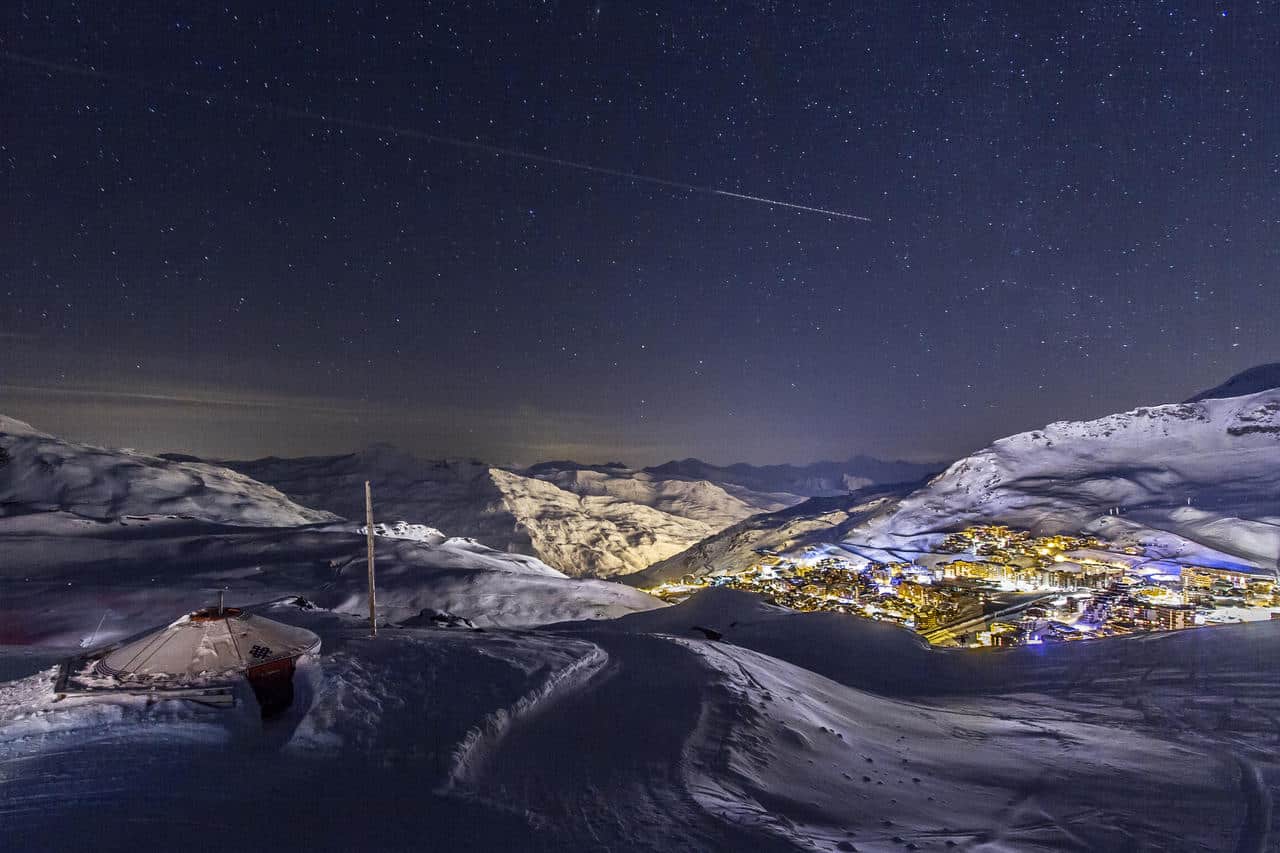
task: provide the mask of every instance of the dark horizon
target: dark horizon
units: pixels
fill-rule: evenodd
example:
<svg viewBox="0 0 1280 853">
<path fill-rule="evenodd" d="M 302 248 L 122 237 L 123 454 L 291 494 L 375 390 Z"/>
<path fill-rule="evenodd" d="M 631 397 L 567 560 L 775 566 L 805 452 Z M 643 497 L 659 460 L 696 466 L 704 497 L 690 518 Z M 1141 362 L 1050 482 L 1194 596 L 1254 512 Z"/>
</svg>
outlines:
<svg viewBox="0 0 1280 853">
<path fill-rule="evenodd" d="M 1268 141 L 1280 137 L 1278 24 L 1260 8 L 1119 9 L 881 3 L 792 13 L 752 7 L 730 15 L 673 3 L 439 10 L 392 2 L 376 16 L 337 8 L 315 17 L 237 5 L 3 12 L 8 200 L 0 324 L 0 411 L 75 440 L 224 459 L 342 452 L 384 441 L 426 457 L 471 456 L 502 463 L 565 458 L 644 465 L 691 456 L 717 463 L 804 463 L 864 453 L 882 459 L 951 460 L 1014 432 L 1185 398 L 1253 364 L 1275 360 L 1280 179 Z M 866 223 L 689 189 L 703 188 L 868 216 Z M 433 134 L 481 146 L 476 151 L 429 141 Z M 494 154 L 492 146 L 529 152 L 536 160 Z"/>
<path fill-rule="evenodd" d="M 183 436 L 203 436 L 201 424 L 221 410 L 253 412 L 257 404 L 233 400 L 202 401 L 178 395 L 120 395 L 80 390 L 48 392 L 44 389 L 0 385 L 0 403 L 16 400 L 19 405 L 7 409 L 0 405 L 0 415 L 14 418 L 57 437 L 97 446 L 132 448 L 155 455 L 168 454 L 190 455 L 209 461 L 252 461 L 270 457 L 330 456 L 359 452 L 384 444 L 423 459 L 475 459 L 498 466 L 527 466 L 550 462 L 570 462 L 596 466 L 617 463 L 636 469 L 692 460 L 724 467 L 736 464 L 802 466 L 844 462 L 863 456 L 883 462 L 897 462 L 944 467 L 996 440 L 1017 433 L 993 436 L 989 441 L 952 456 L 902 455 L 881 456 L 854 449 L 847 453 L 806 460 L 748 460 L 723 456 L 678 453 L 637 461 L 624 455 L 598 456 L 545 455 L 535 459 L 499 458 L 473 453 L 437 453 L 426 447 L 375 437 L 362 443 L 341 444 L 345 436 L 358 443 L 365 434 L 382 435 L 393 429 L 385 420 L 380 428 L 353 407 L 345 409 L 310 408 L 300 403 L 260 404 L 268 409 L 277 407 L 292 414 L 313 411 L 327 418 L 326 438 L 313 448 L 295 452 L 270 450 L 244 455 L 200 451 L 197 446 L 150 445 L 128 439 L 145 433 L 155 413 L 170 410 L 174 417 L 160 420 L 158 435 L 168 428 Z M 257 431 L 261 422 L 250 414 L 244 421 L 246 439 L 262 441 L 261 447 L 291 447 L 292 443 Z M 400 428 L 411 428 L 418 421 L 387 410 L 382 417 L 397 421 Z M 1055 421 L 1085 420 L 1114 413 L 1109 411 L 1087 417 L 1058 417 L 1027 429 L 1034 429 Z M 1178 399 L 1136 402 L 1118 412 L 1143 406 L 1182 402 Z M 108 428 L 99 435 L 76 424 L 88 421 Z M 235 434 L 222 423 L 217 435 Z M 145 418 L 139 414 L 143 406 L 151 406 Z M 57 399 L 66 401 L 65 409 L 57 405 Z M 36 417 L 25 417 L 23 412 L 33 412 Z M 97 418 L 84 416 L 89 409 Z M 109 401 L 122 398 L 124 402 L 113 404 Z"/>
</svg>

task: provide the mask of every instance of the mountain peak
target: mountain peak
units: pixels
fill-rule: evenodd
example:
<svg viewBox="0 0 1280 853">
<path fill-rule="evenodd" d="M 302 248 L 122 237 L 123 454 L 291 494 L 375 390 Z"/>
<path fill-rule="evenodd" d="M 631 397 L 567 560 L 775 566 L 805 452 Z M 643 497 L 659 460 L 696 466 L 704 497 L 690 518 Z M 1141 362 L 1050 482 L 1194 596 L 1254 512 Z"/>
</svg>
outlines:
<svg viewBox="0 0 1280 853">
<path fill-rule="evenodd" d="M 1280 361 L 1254 366 L 1236 374 L 1218 386 L 1198 393 L 1185 401 L 1189 403 L 1209 399 L 1218 399 L 1249 395 L 1272 389 L 1280 388 Z"/>
</svg>

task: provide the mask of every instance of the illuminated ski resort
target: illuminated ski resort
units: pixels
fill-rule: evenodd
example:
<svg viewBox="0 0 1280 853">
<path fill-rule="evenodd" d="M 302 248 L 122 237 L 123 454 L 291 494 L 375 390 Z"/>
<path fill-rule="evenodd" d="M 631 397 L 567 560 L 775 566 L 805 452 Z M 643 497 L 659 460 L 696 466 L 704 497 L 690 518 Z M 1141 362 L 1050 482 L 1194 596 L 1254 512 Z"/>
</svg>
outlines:
<svg viewBox="0 0 1280 853">
<path fill-rule="evenodd" d="M 943 537 L 935 550 L 919 552 L 855 547 L 847 543 L 792 559 L 766 552 L 740 572 L 686 578 L 646 590 L 663 600 L 678 602 L 707 587 L 724 587 L 757 593 L 772 603 L 799 611 L 831 611 L 891 622 L 915 630 L 936 645 L 1003 646 L 1071 641 L 1146 631 L 1164 631 L 1280 617 L 1280 595 L 1274 573 L 1250 567 L 1212 567 L 1181 563 L 1136 547 L 1118 548 L 1088 536 L 1036 536 L 997 525 L 971 527 Z M 879 552 L 875 560 L 858 552 Z"/>
</svg>

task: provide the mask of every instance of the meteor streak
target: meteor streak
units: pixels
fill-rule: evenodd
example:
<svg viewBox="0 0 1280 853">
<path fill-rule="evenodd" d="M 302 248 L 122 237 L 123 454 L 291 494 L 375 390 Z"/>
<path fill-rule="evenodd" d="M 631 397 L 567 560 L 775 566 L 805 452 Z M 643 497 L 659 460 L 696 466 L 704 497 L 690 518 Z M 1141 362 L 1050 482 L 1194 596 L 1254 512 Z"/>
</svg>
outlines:
<svg viewBox="0 0 1280 853">
<path fill-rule="evenodd" d="M 850 220 L 872 222 L 870 218 L 855 214 L 662 178 L 502 146 L 354 119 L 331 116 L 306 110 L 278 106 L 219 93 L 193 90 L 67 64 L 42 60 L 5 50 L 0 50 L 0 58 L 13 63 L 69 74 L 128 83 L 140 88 L 200 99 L 208 103 L 215 100 L 237 107 L 269 111 L 293 119 L 364 130 L 492 154 L 496 156 L 545 164 L 683 191 L 738 200 Z"/>
</svg>

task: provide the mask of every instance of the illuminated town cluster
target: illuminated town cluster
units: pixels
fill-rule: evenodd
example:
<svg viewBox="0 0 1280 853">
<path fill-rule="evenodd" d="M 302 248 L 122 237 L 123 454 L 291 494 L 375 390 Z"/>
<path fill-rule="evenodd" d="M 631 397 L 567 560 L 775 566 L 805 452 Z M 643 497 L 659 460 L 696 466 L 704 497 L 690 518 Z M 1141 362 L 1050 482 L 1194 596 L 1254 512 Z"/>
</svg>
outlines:
<svg viewBox="0 0 1280 853">
<path fill-rule="evenodd" d="M 1040 536 L 998 525 L 981 525 L 950 534 L 929 550 L 863 548 L 846 543 L 792 558 L 761 549 L 752 565 L 738 572 L 697 577 L 690 575 L 647 591 L 667 601 L 680 601 L 704 587 L 725 587 L 757 593 L 774 604 L 802 611 L 832 611 L 892 622 L 914 630 L 938 645 L 1005 646 L 1059 642 L 1145 631 L 1177 630 L 1215 623 L 1280 618 L 1280 594 L 1275 575 L 1252 567 L 1191 565 L 1152 555 L 1135 546 L 1120 548 L 1087 536 Z"/>
</svg>

